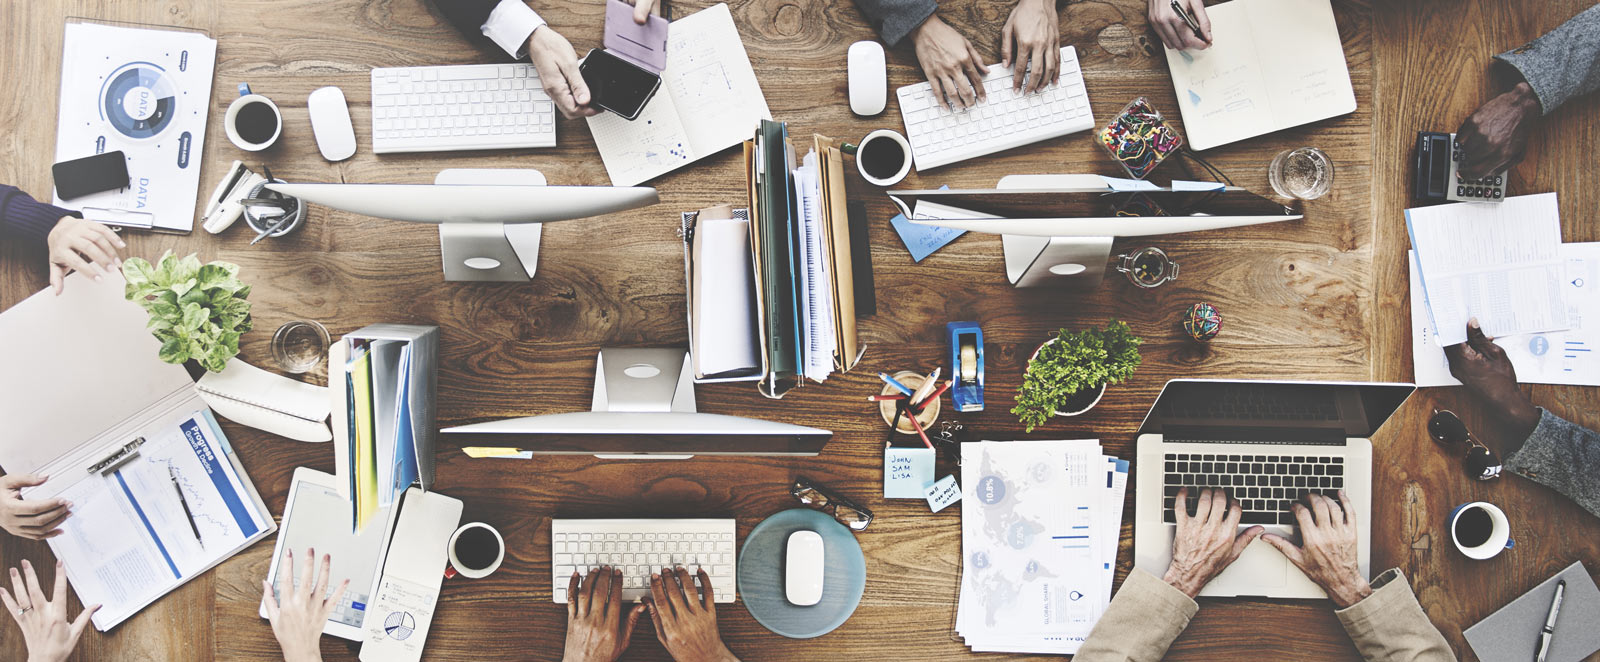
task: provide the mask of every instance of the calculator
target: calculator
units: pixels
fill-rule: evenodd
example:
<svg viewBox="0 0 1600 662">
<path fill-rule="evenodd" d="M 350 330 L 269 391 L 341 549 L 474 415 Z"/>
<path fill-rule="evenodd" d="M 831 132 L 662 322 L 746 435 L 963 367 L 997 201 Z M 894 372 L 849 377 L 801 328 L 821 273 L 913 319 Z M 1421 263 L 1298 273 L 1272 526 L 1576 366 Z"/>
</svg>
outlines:
<svg viewBox="0 0 1600 662">
<path fill-rule="evenodd" d="M 1450 138 L 1450 152 L 1449 175 L 1445 199 L 1452 201 L 1483 202 L 1502 202 L 1505 196 L 1506 172 L 1493 173 L 1479 179 L 1465 179 L 1458 170 L 1462 155 L 1460 144 L 1456 139 L 1456 134 L 1451 133 Z"/>
</svg>

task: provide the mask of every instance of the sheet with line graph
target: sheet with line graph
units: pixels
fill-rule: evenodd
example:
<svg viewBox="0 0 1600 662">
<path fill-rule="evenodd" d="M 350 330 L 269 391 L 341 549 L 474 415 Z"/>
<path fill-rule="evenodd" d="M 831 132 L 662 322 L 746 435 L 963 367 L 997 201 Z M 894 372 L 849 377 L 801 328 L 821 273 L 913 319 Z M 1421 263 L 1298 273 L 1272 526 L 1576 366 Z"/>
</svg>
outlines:
<svg viewBox="0 0 1600 662">
<path fill-rule="evenodd" d="M 975 652 L 1075 653 L 1109 603 L 1116 539 L 1120 531 L 1121 507 L 1126 485 L 1126 465 L 1104 455 L 1097 440 L 972 442 L 962 445 L 962 575 L 956 629 Z"/>
</svg>

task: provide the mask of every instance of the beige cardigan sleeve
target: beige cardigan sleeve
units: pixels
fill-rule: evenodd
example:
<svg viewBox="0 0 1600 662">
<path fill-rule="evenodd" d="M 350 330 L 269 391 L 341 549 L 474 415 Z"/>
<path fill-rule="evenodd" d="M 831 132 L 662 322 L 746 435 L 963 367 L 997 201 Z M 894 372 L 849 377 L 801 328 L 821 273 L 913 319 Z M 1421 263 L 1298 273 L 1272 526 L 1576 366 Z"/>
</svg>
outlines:
<svg viewBox="0 0 1600 662">
<path fill-rule="evenodd" d="M 1398 569 L 1390 569 L 1372 581 L 1373 593 L 1356 604 L 1335 613 L 1365 659 L 1371 661 L 1453 662 L 1457 659 L 1450 646 L 1422 609 L 1404 576 Z"/>
<path fill-rule="evenodd" d="M 1073 658 L 1074 662 L 1135 662 L 1154 661 L 1162 658 L 1170 645 L 1184 630 L 1198 610 L 1198 604 L 1186 595 L 1148 572 L 1135 568 L 1128 576 L 1103 615 Z"/>
</svg>

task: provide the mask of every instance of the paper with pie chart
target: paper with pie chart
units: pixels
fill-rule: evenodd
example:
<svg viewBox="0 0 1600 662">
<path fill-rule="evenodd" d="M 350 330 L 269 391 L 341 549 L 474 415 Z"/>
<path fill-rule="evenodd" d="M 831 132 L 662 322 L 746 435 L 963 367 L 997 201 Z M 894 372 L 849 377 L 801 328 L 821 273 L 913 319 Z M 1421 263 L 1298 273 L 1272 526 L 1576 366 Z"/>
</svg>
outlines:
<svg viewBox="0 0 1600 662">
<path fill-rule="evenodd" d="M 86 218 L 116 225 L 173 232 L 190 232 L 193 226 L 215 61 L 216 41 L 199 32 L 163 30 L 75 22 L 66 24 L 65 32 L 55 161 L 63 161 L 119 150 L 125 153 L 131 182 L 127 188 L 65 200 L 54 196 L 54 205 L 82 212 Z"/>
<path fill-rule="evenodd" d="M 1566 243 L 1557 247 L 1561 263 L 1561 283 L 1572 326 L 1570 330 L 1497 337 L 1494 342 L 1504 349 L 1514 368 L 1519 382 L 1589 386 L 1600 386 L 1600 293 L 1600 243 Z M 1435 335 L 1412 250 L 1410 264 L 1414 381 L 1420 387 L 1461 385 L 1450 373 L 1447 358 Z"/>
</svg>

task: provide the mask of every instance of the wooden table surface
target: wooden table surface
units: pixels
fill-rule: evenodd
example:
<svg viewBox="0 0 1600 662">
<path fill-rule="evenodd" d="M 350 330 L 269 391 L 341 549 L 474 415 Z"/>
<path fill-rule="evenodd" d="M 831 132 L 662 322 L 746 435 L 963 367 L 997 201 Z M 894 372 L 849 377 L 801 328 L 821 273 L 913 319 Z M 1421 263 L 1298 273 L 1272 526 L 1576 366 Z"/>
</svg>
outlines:
<svg viewBox="0 0 1600 662">
<path fill-rule="evenodd" d="M 558 659 L 563 641 L 564 608 L 549 601 L 549 520 L 557 516 L 735 516 L 742 536 L 766 516 L 792 505 L 785 487 L 802 473 L 862 502 L 879 516 L 860 538 L 870 577 L 859 609 L 840 629 L 817 640 L 790 640 L 765 631 L 738 603 L 718 610 L 725 639 L 745 659 L 804 660 L 849 653 L 867 659 L 950 660 L 971 655 L 951 633 L 959 574 L 959 509 L 931 515 L 922 503 L 880 499 L 882 423 L 861 397 L 878 389 L 877 370 L 930 369 L 944 360 L 946 321 L 978 320 L 988 343 L 988 410 L 961 418 L 987 439 L 1098 437 L 1111 454 L 1132 458 L 1135 427 L 1165 380 L 1181 377 L 1409 380 L 1411 374 L 1404 228 L 1410 149 L 1416 130 L 1451 130 L 1490 94 L 1489 57 L 1557 26 L 1590 2 L 1448 1 L 1334 2 L 1358 103 L 1354 114 L 1210 150 L 1206 156 L 1242 186 L 1267 193 L 1266 163 L 1279 150 L 1315 144 L 1338 166 L 1332 194 L 1306 205 L 1305 220 L 1236 230 L 1116 242 L 1119 250 L 1158 244 L 1183 266 L 1180 281 L 1146 292 L 1115 276 L 1094 291 L 1015 290 L 1006 283 L 998 237 L 965 236 L 917 265 L 888 225 L 892 207 L 881 193 L 852 174 L 848 192 L 867 206 L 879 312 L 860 321 L 867 356 L 856 370 L 777 401 L 762 399 L 748 383 L 699 386 L 700 410 L 787 421 L 836 431 L 820 458 L 614 462 L 572 457 L 528 461 L 470 460 L 447 442 L 438 447 L 438 490 L 465 501 L 467 518 L 496 525 L 509 543 L 504 567 L 487 580 L 446 582 L 425 657 L 436 660 Z M 131 236 L 129 253 L 153 259 L 167 249 L 238 263 L 253 292 L 256 330 L 243 341 L 242 358 L 268 368 L 271 331 L 290 319 L 318 319 L 336 336 L 379 321 L 441 326 L 440 424 L 586 409 L 600 346 L 685 346 L 681 245 L 674 233 L 677 212 L 737 200 L 744 190 L 738 153 L 730 150 L 656 180 L 663 203 L 651 208 L 546 227 L 538 277 L 526 284 L 444 283 L 434 229 L 314 208 L 308 227 L 287 238 L 248 247 L 248 233 Z M 370 153 L 369 68 L 497 61 L 504 56 L 468 45 L 422 0 L 321 1 L 316 0 L 50 0 L 0 4 L 9 37 L 0 49 L 7 90 L 0 101 L 0 180 L 48 198 L 64 19 L 70 15 L 201 28 L 220 40 L 200 192 L 208 193 L 238 152 L 224 137 L 219 117 L 241 80 L 283 107 L 286 124 L 279 146 L 246 159 L 292 181 L 426 183 L 445 167 L 538 167 L 554 185 L 609 183 L 584 123 L 561 121 L 558 149 L 376 156 Z M 1424 435 L 1431 407 L 1451 407 L 1490 444 L 1508 440 L 1459 388 L 1420 391 L 1376 437 L 1373 568 L 1402 567 L 1431 617 L 1463 658 L 1472 658 L 1460 631 L 1576 559 L 1600 571 L 1600 522 L 1560 496 L 1517 476 L 1476 484 Z M 847 111 L 845 49 L 874 34 L 850 2 L 737 1 L 731 7 L 773 114 L 799 137 L 818 132 L 846 140 L 901 123 L 894 103 L 878 118 L 857 118 Z M 87 633 L 73 660 L 273 659 L 279 651 L 256 606 L 273 546 L 265 540 L 161 600 L 110 633 Z M 1055 328 L 1095 326 L 1123 318 L 1145 339 L 1143 367 L 1090 413 L 1024 435 L 1008 411 L 1028 353 Z M 1325 601 L 1204 600 L 1199 615 L 1170 651 L 1172 659 L 1352 659 L 1358 656 Z M 1083 0 L 1061 9 L 1062 44 L 1076 45 L 1099 123 L 1142 94 L 1176 120 L 1173 88 L 1140 0 Z M 1551 115 L 1510 180 L 1512 193 L 1560 192 L 1566 241 L 1597 241 L 1592 149 L 1599 125 L 1591 98 Z M 1009 173 L 1117 172 L 1084 133 L 912 176 L 906 187 L 987 187 Z M 274 512 L 281 512 L 294 466 L 332 471 L 331 447 L 290 441 L 224 422 L 250 476 Z M 1511 515 L 1517 548 L 1489 562 L 1472 562 L 1450 548 L 1443 520 L 1453 505 L 1473 499 L 1493 500 Z M 350 102 L 360 148 L 353 159 L 330 165 L 316 153 L 303 100 L 322 85 L 340 85 Z M 950 0 L 940 12 L 994 62 L 1009 0 Z M 0 309 L 46 285 L 41 255 L 0 246 Z M 541 13 L 581 51 L 599 45 L 602 2 L 545 3 Z M 1579 424 L 1600 425 L 1594 389 L 1534 386 L 1535 400 Z M 1211 301 L 1227 320 L 1221 335 L 1207 346 L 1189 342 L 1177 327 L 1183 307 Z M 46 544 L 0 539 L 0 565 L 50 560 Z M 891 88 L 921 80 L 909 45 L 888 54 Z M 0 618 L 0 658 L 23 659 L 20 631 Z M 1131 568 L 1132 499 L 1123 520 L 1118 580 Z M 624 659 L 668 659 L 646 629 Z M 354 659 L 341 640 L 323 638 L 327 659 Z M 708 3 L 675 2 L 680 17 Z"/>
</svg>

